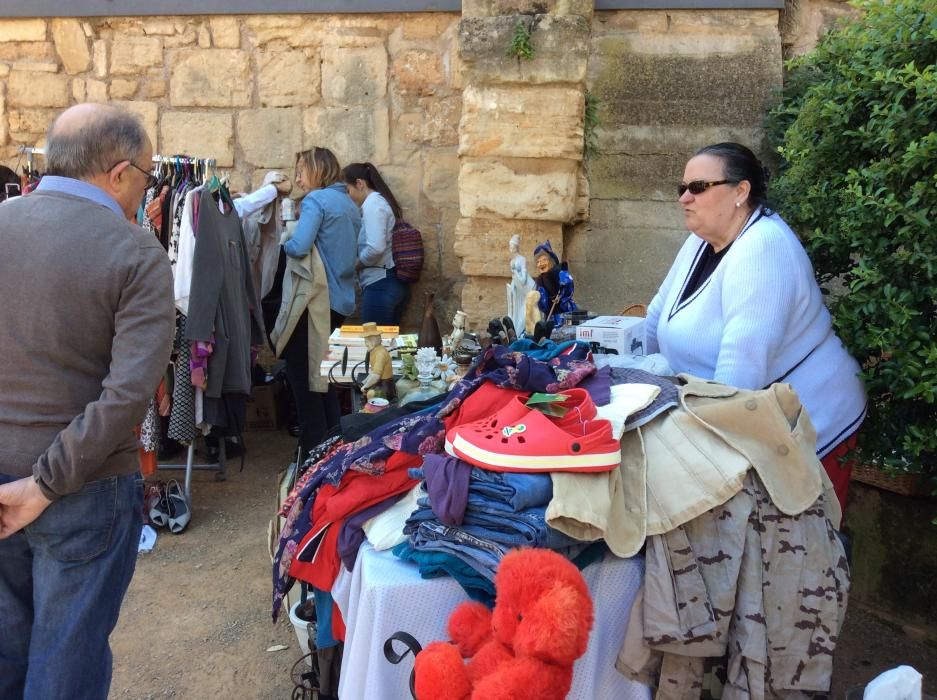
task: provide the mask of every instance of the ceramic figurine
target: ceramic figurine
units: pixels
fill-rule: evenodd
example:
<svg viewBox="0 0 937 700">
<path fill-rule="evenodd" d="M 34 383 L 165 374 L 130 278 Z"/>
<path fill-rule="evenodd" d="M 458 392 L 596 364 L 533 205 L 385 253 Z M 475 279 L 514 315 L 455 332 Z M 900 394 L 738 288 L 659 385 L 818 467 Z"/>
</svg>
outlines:
<svg viewBox="0 0 937 700">
<path fill-rule="evenodd" d="M 577 310 L 577 306 L 573 300 L 574 283 L 572 277 L 565 262 L 561 264 L 549 241 L 535 247 L 534 254 L 538 274 L 535 281 L 539 295 L 538 307 L 542 314 L 545 321 L 551 321 L 557 326 L 562 324 L 561 314 Z"/>
<path fill-rule="evenodd" d="M 374 322 L 363 323 L 365 344 L 369 352 L 369 373 L 362 383 L 362 392 L 369 398 L 375 397 L 379 391 L 387 400 L 393 400 L 396 395 L 396 387 L 393 381 L 393 369 L 389 351 L 382 345 L 380 332 Z"/>
<path fill-rule="evenodd" d="M 515 329 L 521 329 L 525 327 L 526 315 L 526 298 L 528 293 L 535 289 L 535 283 L 528 273 L 526 258 L 520 252 L 520 235 L 514 234 L 509 241 L 509 249 L 511 253 L 510 267 L 511 275 L 511 282 L 506 285 L 507 303 L 507 314 L 511 319 Z"/>
<path fill-rule="evenodd" d="M 457 352 L 461 345 L 465 332 L 465 327 L 466 315 L 462 310 L 456 311 L 452 322 L 453 326 L 450 338 L 450 346 L 452 353 Z"/>
</svg>

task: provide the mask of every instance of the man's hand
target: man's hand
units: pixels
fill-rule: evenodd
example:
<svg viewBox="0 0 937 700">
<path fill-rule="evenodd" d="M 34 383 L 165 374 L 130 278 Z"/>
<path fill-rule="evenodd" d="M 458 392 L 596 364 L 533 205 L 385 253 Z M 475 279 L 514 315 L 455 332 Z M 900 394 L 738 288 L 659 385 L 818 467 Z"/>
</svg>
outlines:
<svg viewBox="0 0 937 700">
<path fill-rule="evenodd" d="M 0 539 L 7 538 L 36 520 L 51 503 L 42 492 L 33 477 L 26 477 L 0 486 Z"/>
</svg>

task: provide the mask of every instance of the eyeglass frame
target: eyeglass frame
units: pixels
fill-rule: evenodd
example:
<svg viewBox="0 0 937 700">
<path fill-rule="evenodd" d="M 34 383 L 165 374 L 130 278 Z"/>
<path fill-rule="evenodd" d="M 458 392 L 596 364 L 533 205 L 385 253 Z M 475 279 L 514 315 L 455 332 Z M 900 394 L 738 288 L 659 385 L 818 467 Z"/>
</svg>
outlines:
<svg viewBox="0 0 937 700">
<path fill-rule="evenodd" d="M 683 196 L 688 190 L 692 195 L 697 196 L 702 194 L 712 187 L 725 184 L 737 184 L 737 182 L 730 180 L 724 179 L 722 180 L 712 181 L 696 180 L 686 183 L 680 182 L 677 187 L 678 198 Z"/>
<path fill-rule="evenodd" d="M 131 160 L 126 158 L 119 161 L 107 169 L 106 172 L 109 173 L 115 168 L 126 161 L 128 164 L 144 174 L 147 178 L 145 189 L 149 189 L 155 186 L 159 180 L 157 176 L 150 172 L 138 166 Z"/>
</svg>

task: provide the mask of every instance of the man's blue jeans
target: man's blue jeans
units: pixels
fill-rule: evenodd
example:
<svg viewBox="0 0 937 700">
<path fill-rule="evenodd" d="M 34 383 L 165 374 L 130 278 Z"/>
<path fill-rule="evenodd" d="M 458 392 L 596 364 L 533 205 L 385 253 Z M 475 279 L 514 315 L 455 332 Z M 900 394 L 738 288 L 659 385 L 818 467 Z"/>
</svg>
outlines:
<svg viewBox="0 0 937 700">
<path fill-rule="evenodd" d="M 86 484 L 82 490 L 53 502 L 36 521 L 7 539 L 0 540 L 0 700 L 24 700 L 107 699 L 111 679 L 112 659 L 108 638 L 117 623 L 120 607 L 134 572 L 142 525 L 143 483 L 139 474 L 106 478 Z M 0 475 L 0 484 L 11 481 L 11 477 Z"/>
</svg>

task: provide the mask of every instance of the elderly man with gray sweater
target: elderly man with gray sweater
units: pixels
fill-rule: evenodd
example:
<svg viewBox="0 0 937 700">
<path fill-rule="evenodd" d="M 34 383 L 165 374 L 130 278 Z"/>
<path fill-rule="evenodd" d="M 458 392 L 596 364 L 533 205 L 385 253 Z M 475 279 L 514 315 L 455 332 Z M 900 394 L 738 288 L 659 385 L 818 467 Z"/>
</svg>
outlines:
<svg viewBox="0 0 937 700">
<path fill-rule="evenodd" d="M 133 428 L 141 420 L 168 360 L 174 325 L 172 277 L 168 260 L 157 239 L 131 222 L 150 180 L 152 145 L 136 116 L 114 106 L 82 104 L 66 109 L 50 127 L 46 149 L 47 174 L 33 193 L 0 205 L 0 626 L 0 698 L 29 700 L 66 698 L 106 699 L 111 679 L 111 656 L 108 640 L 133 573 L 142 523 L 143 489 Z"/>
</svg>

